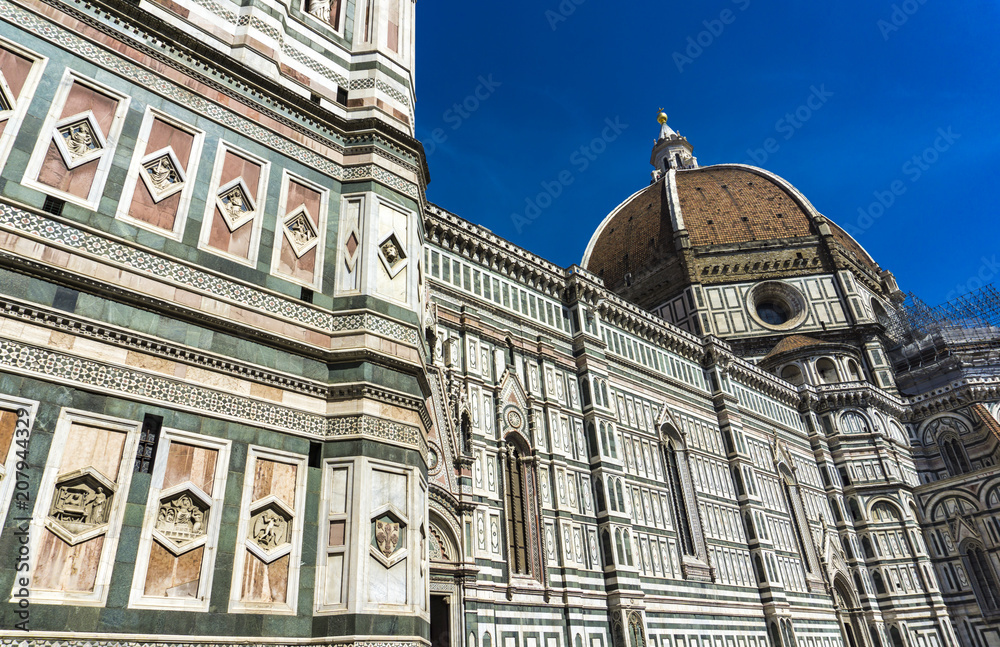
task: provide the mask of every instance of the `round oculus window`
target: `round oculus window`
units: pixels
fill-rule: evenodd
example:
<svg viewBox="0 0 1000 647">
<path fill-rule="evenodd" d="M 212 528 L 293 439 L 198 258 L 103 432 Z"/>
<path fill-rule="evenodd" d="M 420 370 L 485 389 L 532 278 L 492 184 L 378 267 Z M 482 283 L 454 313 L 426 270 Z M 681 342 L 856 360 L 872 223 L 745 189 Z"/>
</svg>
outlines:
<svg viewBox="0 0 1000 647">
<path fill-rule="evenodd" d="M 783 303 L 773 300 L 764 300 L 757 304 L 756 309 L 758 315 L 765 323 L 776 326 L 786 323 L 790 319 L 788 309 Z"/>
<path fill-rule="evenodd" d="M 799 290 L 792 286 L 778 281 L 767 281 L 754 286 L 747 295 L 747 306 L 751 318 L 762 327 L 773 330 L 790 330 L 803 323 L 807 315 L 806 302 Z"/>
</svg>

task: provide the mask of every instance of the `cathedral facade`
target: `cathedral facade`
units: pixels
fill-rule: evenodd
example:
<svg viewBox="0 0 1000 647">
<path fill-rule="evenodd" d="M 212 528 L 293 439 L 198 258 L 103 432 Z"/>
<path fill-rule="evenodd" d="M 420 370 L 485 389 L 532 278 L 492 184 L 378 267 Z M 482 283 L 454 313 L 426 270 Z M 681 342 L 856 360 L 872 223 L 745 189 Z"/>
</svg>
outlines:
<svg viewBox="0 0 1000 647">
<path fill-rule="evenodd" d="M 699 167 L 692 145 L 661 118 L 651 181 L 604 218 L 577 266 L 561 268 L 426 200 L 427 164 L 413 128 L 414 0 L 89 0 L 0 0 L 0 583 L 2 644 L 62 647 L 146 645 L 344 645 L 368 647 L 978 647 L 1000 645 L 1000 477 L 1000 335 L 995 327 L 951 319 L 929 327 L 908 316 L 893 276 L 787 181 L 759 168 L 733 164 Z"/>
</svg>

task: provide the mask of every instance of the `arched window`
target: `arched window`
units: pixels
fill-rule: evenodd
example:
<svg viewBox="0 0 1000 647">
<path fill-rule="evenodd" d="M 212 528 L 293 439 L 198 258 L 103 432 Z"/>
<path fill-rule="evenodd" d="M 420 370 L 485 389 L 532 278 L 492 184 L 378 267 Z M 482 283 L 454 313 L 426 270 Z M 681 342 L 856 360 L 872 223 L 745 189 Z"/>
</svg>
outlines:
<svg viewBox="0 0 1000 647">
<path fill-rule="evenodd" d="M 645 647 L 646 643 L 645 636 L 640 615 L 635 612 L 631 612 L 629 618 L 629 631 L 630 647 Z"/>
<path fill-rule="evenodd" d="M 633 554 L 632 547 L 630 539 L 630 534 L 628 530 L 623 530 L 622 534 L 623 534 L 625 554 L 627 562 L 629 566 L 633 566 Z"/>
<path fill-rule="evenodd" d="M 793 480 L 790 470 L 786 464 L 782 463 L 779 467 L 783 489 L 790 519 L 792 523 L 800 554 L 803 568 L 808 572 L 812 571 L 812 560 L 805 541 L 806 534 L 803 528 L 807 523 L 804 517 L 804 511 L 797 487 Z"/>
<path fill-rule="evenodd" d="M 622 531 L 618 528 L 615 533 L 616 537 L 616 544 L 618 560 L 618 565 L 626 565 L 625 555 L 622 536 Z"/>
<path fill-rule="evenodd" d="M 955 435 L 948 435 L 939 438 L 938 443 L 941 454 L 950 475 L 955 476 L 971 472 L 972 469 L 963 445 Z"/>
<path fill-rule="evenodd" d="M 848 359 L 847 364 L 850 377 L 851 381 L 863 381 L 863 377 L 859 366 L 857 362 L 852 359 Z"/>
<path fill-rule="evenodd" d="M 492 647 L 491 635 L 489 632 L 485 632 L 483 636 L 482 643 L 482 647 Z"/>
<path fill-rule="evenodd" d="M 863 520 L 863 517 L 858 504 L 857 500 L 854 498 L 850 498 L 848 502 L 849 509 L 853 520 L 859 522 Z"/>
<path fill-rule="evenodd" d="M 614 555 L 611 542 L 610 534 L 606 528 L 601 534 L 601 548 L 602 566 L 607 567 L 613 565 L 614 561 Z"/>
<path fill-rule="evenodd" d="M 872 578 L 877 595 L 878 594 L 886 594 L 886 587 L 881 574 L 878 570 L 874 570 L 872 574 Z"/>
<path fill-rule="evenodd" d="M 606 508 L 606 504 L 604 494 L 604 488 L 602 480 L 598 478 L 594 480 L 595 492 L 595 499 L 598 512 L 604 512 Z"/>
<path fill-rule="evenodd" d="M 832 384 L 840 381 L 839 374 L 833 361 L 828 358 L 822 358 L 816 361 L 816 369 L 821 382 L 827 384 Z"/>
<path fill-rule="evenodd" d="M 688 555 L 695 555 L 695 551 L 686 502 L 683 490 L 683 486 L 677 454 L 672 440 L 665 447 L 668 477 L 675 522 L 675 527 L 680 537 L 680 541 L 683 552 Z"/>
<path fill-rule="evenodd" d="M 587 429 L 587 439 L 589 456 L 592 458 L 598 457 L 600 448 L 598 442 L 596 429 L 594 423 L 589 423 Z"/>
<path fill-rule="evenodd" d="M 617 459 L 616 443 L 615 438 L 615 433 L 614 428 L 611 424 L 607 425 L 609 447 L 610 445 L 610 453 L 611 457 Z"/>
<path fill-rule="evenodd" d="M 610 456 L 608 441 L 607 429 L 604 422 L 600 422 L 601 445 L 604 456 Z"/>
<path fill-rule="evenodd" d="M 506 508 L 509 569 L 511 574 L 530 576 L 536 575 L 532 555 L 538 553 L 530 549 L 532 538 L 537 536 L 537 530 L 532 527 L 536 503 L 530 493 L 535 491 L 533 480 L 532 459 L 525 443 L 518 437 L 511 434 L 501 454 L 502 468 L 504 475 L 504 500 Z"/>
<path fill-rule="evenodd" d="M 872 309 L 875 315 L 876 320 L 882 325 L 887 328 L 891 326 L 891 321 L 887 312 L 881 304 L 873 298 L 871 302 Z"/>
<path fill-rule="evenodd" d="M 866 419 L 860 413 L 853 411 L 848 411 L 843 414 L 840 419 L 840 425 L 841 429 L 844 433 L 855 434 L 865 434 L 870 433 L 870 428 Z"/>
<path fill-rule="evenodd" d="M 754 555 L 753 560 L 755 571 L 756 578 L 759 583 L 763 583 L 767 581 L 764 569 L 759 555 Z"/>
<path fill-rule="evenodd" d="M 773 620 L 768 627 L 768 635 L 771 647 L 782 647 L 782 645 L 777 625 Z"/>
<path fill-rule="evenodd" d="M 899 630 L 896 626 L 891 626 L 890 631 L 890 638 L 892 642 L 893 647 L 905 647 L 901 634 Z"/>
<path fill-rule="evenodd" d="M 872 545 L 870 539 L 865 535 L 862 539 L 862 547 L 866 558 L 874 559 L 876 556 L 873 550 Z"/>
<path fill-rule="evenodd" d="M 804 378 L 800 368 L 793 364 L 784 367 L 781 371 L 781 378 L 796 386 L 803 384 Z"/>
<path fill-rule="evenodd" d="M 964 558 L 966 567 L 970 574 L 981 609 L 985 613 L 992 613 L 1000 610 L 1000 588 L 998 588 L 996 576 L 990 558 L 981 545 L 970 543 L 966 548 Z"/>
<path fill-rule="evenodd" d="M 617 500 L 618 506 L 618 512 L 624 513 L 626 512 L 625 505 L 625 500 L 623 495 L 623 491 L 621 479 L 615 479 Z"/>
</svg>

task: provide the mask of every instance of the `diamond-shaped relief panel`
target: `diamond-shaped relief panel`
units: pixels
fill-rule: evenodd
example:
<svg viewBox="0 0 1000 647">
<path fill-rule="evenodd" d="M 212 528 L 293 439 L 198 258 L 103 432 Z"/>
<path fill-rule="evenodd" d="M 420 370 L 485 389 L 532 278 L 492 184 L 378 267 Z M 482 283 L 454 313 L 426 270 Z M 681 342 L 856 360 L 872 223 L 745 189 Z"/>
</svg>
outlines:
<svg viewBox="0 0 1000 647">
<path fill-rule="evenodd" d="M 209 505 L 200 497 L 189 489 L 179 492 L 161 499 L 156 521 L 155 528 L 164 537 L 180 547 L 204 537 L 207 533 L 207 528 L 209 513 Z"/>
<path fill-rule="evenodd" d="M 182 189 L 185 181 L 183 169 L 172 150 L 168 148 L 146 157 L 142 164 L 141 178 L 156 202 L 160 201 L 174 194 Z"/>
<path fill-rule="evenodd" d="M 390 233 L 379 245 L 379 256 L 391 277 L 395 277 L 404 266 L 407 257 L 403 247 L 394 233 Z"/>
<path fill-rule="evenodd" d="M 406 526 L 393 512 L 385 512 L 372 521 L 372 545 L 386 558 L 390 558 L 404 546 L 405 540 Z"/>
<path fill-rule="evenodd" d="M 56 483 L 48 517 L 56 525 L 71 536 L 81 535 L 108 523 L 116 485 L 96 471 L 88 468 L 61 476 Z"/>
<path fill-rule="evenodd" d="M 315 226 L 304 207 L 284 222 L 284 226 L 286 234 L 298 258 L 305 253 L 314 247 L 318 239 L 318 235 Z"/>
<path fill-rule="evenodd" d="M 346 245 L 347 250 L 349 255 L 353 257 L 359 245 L 358 238 L 353 231 L 348 238 Z"/>
<path fill-rule="evenodd" d="M 106 145 L 103 135 L 92 112 L 89 112 L 62 120 L 56 124 L 54 140 L 65 164 L 71 169 L 96 159 L 104 152 Z"/>
<path fill-rule="evenodd" d="M 226 222 L 228 227 L 232 231 L 243 225 L 254 217 L 256 208 L 253 200 L 250 196 L 250 191 L 241 178 L 224 185 L 218 192 L 216 203 Z"/>
<path fill-rule="evenodd" d="M 15 99 L 13 93 L 7 83 L 2 71 L 0 71 L 0 119 L 3 119 L 9 116 L 8 112 L 12 111 L 15 105 Z"/>
</svg>

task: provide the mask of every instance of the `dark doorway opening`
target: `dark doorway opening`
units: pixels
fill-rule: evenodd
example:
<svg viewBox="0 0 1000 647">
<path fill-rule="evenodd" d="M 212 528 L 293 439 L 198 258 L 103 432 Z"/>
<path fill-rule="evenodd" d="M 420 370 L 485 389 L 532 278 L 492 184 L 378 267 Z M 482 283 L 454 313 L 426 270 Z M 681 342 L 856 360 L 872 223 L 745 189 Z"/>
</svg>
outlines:
<svg viewBox="0 0 1000 647">
<path fill-rule="evenodd" d="M 430 637 L 431 647 L 451 647 L 450 622 L 451 618 L 449 600 L 447 596 L 432 595 L 430 606 Z"/>
</svg>

